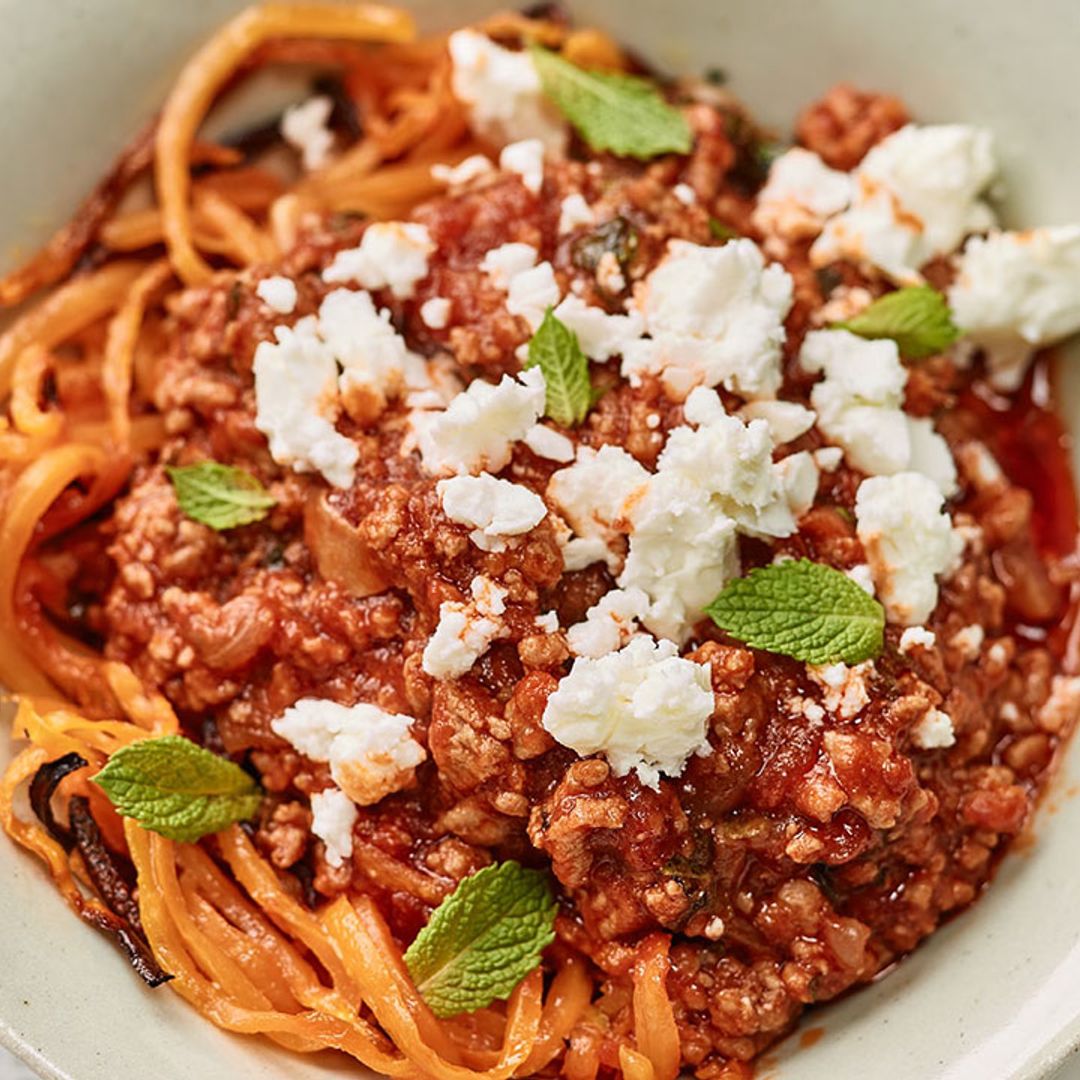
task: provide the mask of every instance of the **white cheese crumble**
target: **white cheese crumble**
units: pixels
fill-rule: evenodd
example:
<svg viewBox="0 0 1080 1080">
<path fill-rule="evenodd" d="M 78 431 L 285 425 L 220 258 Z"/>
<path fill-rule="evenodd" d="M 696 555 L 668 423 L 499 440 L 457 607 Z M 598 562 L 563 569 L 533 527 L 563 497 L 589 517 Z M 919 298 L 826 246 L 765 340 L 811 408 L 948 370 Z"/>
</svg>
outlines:
<svg viewBox="0 0 1080 1080">
<path fill-rule="evenodd" d="M 256 293 L 274 312 L 285 315 L 290 314 L 295 310 L 298 297 L 296 285 L 294 281 L 286 277 L 280 276 L 273 276 L 260 280 L 256 287 Z"/>
<path fill-rule="evenodd" d="M 772 162 L 766 183 L 759 193 L 751 221 L 761 232 L 787 239 L 805 239 L 819 235 L 826 219 L 846 209 L 851 199 L 852 182 L 848 174 L 829 168 L 816 153 L 797 146 L 783 153 Z"/>
<path fill-rule="evenodd" d="M 953 747 L 956 741 L 952 720 L 948 714 L 934 707 L 927 711 L 912 729 L 912 740 L 918 748 L 925 750 Z"/>
<path fill-rule="evenodd" d="M 613 295 L 620 293 L 626 289 L 627 283 L 618 259 L 612 251 L 605 251 L 599 259 L 596 267 L 595 276 L 598 286 L 606 292 Z"/>
<path fill-rule="evenodd" d="M 323 273 L 323 280 L 330 283 L 356 282 L 366 289 L 388 288 L 396 298 L 407 299 L 413 295 L 416 283 L 428 275 L 428 257 L 436 250 L 426 227 L 416 222 L 373 222 L 365 229 L 359 247 L 339 251 Z"/>
<path fill-rule="evenodd" d="M 303 169 L 310 171 L 320 168 L 329 161 L 334 145 L 334 136 L 328 125 L 333 109 L 333 101 L 326 95 L 317 95 L 300 104 L 288 108 L 282 116 L 280 127 L 282 138 L 291 146 L 300 152 Z"/>
<path fill-rule="evenodd" d="M 561 294 L 550 262 L 546 261 L 513 275 L 508 284 L 506 307 L 511 314 L 521 316 L 528 323 L 531 330 L 535 331 L 542 321 L 547 309 L 559 304 Z"/>
<path fill-rule="evenodd" d="M 994 225 L 994 214 L 980 197 L 997 173 L 989 132 L 965 125 L 908 125 L 873 147 L 853 174 L 854 188 L 851 208 L 829 220 L 810 252 L 813 265 L 823 266 L 843 258 L 876 266 L 899 283 L 921 282 L 920 268 L 933 257 L 954 251 L 968 233 L 984 231 Z"/>
<path fill-rule="evenodd" d="M 551 152 L 561 152 L 566 140 L 566 128 L 558 112 L 543 96 L 539 76 L 528 52 L 504 49 L 482 33 L 465 29 L 450 34 L 448 45 L 452 63 L 451 87 L 455 96 L 467 106 L 470 125 L 476 134 L 498 145 L 538 137 Z"/>
<path fill-rule="evenodd" d="M 345 793 L 335 786 L 310 795 L 310 804 L 312 813 L 311 832 L 324 843 L 326 863 L 333 868 L 341 867 L 351 856 L 353 848 L 353 828 L 358 817 L 357 807 Z"/>
<path fill-rule="evenodd" d="M 816 414 L 798 403 L 779 400 L 763 400 L 748 403 L 739 410 L 739 415 L 748 423 L 754 420 L 762 420 L 768 425 L 774 444 L 780 445 L 793 441 L 811 429 L 816 421 Z"/>
<path fill-rule="evenodd" d="M 576 534 L 563 545 L 563 553 L 567 569 L 580 569 L 592 562 L 602 559 L 614 570 L 618 565 L 618 556 L 609 545 L 619 534 L 627 530 L 631 505 L 643 492 L 650 475 L 633 457 L 620 447 L 605 445 L 599 451 L 586 447 L 579 447 L 574 464 L 553 474 L 545 494 Z"/>
<path fill-rule="evenodd" d="M 447 600 L 440 605 L 439 622 L 422 655 L 422 668 L 427 674 L 439 679 L 454 679 L 466 674 L 494 641 L 507 636 L 509 632 L 501 618 L 505 610 L 507 591 L 491 580 L 479 575 L 471 583 L 472 600 L 467 603 Z"/>
<path fill-rule="evenodd" d="M 592 225 L 595 220 L 595 214 L 581 193 L 573 193 L 563 198 L 560 204 L 560 214 L 558 228 L 560 234 L 568 233 L 580 227 Z"/>
<path fill-rule="evenodd" d="M 866 662 L 852 666 L 841 662 L 828 665 L 807 665 L 807 674 L 822 689 L 824 708 L 830 713 L 849 719 L 857 715 L 870 703 L 866 680 L 872 669 L 872 663 Z"/>
<path fill-rule="evenodd" d="M 785 335 L 783 322 L 792 304 L 792 279 L 780 265 L 766 265 L 759 248 L 743 238 L 717 247 L 704 247 L 680 240 L 669 240 L 667 255 L 636 292 L 635 300 L 651 338 L 628 343 L 623 352 L 622 372 L 633 381 L 644 373 L 658 373 L 670 395 L 683 399 L 695 385 L 722 386 L 747 398 L 774 397 L 780 383 L 780 354 Z"/>
<path fill-rule="evenodd" d="M 622 649 L 639 631 L 639 621 L 648 611 L 649 599 L 643 591 L 632 588 L 611 590 L 586 612 L 585 620 L 570 627 L 567 631 L 567 642 L 574 655 L 597 658 Z"/>
<path fill-rule="evenodd" d="M 823 372 L 825 378 L 814 386 L 810 396 L 820 430 L 832 441 L 842 447 L 851 466 L 872 475 L 889 475 L 905 471 L 920 471 L 930 476 L 947 496 L 957 490 L 955 463 L 946 442 L 933 428 L 931 420 L 912 418 L 903 411 L 904 391 L 908 377 L 894 340 L 866 340 L 845 330 L 820 330 L 807 333 L 800 355 L 801 366 L 811 373 Z"/>
<path fill-rule="evenodd" d="M 486 472 L 476 476 L 458 476 L 438 482 L 437 489 L 444 513 L 450 520 L 471 528 L 470 539 L 483 551 L 503 551 L 507 547 L 506 538 L 528 533 L 548 514 L 544 501 L 527 487 L 494 477 Z"/>
<path fill-rule="evenodd" d="M 930 479 L 918 473 L 905 472 L 886 477 L 872 477 L 862 482 L 857 492 L 855 508 L 858 535 L 874 575 L 875 584 L 890 621 L 907 626 L 925 623 L 936 607 L 938 596 L 937 576 L 954 570 L 963 548 L 963 540 L 953 529 L 949 515 L 942 508 L 942 492 Z"/>
<path fill-rule="evenodd" d="M 570 295 L 563 299 L 554 310 L 553 315 L 576 334 L 581 349 L 590 360 L 602 361 L 621 354 L 630 343 L 640 338 L 643 327 L 643 320 L 637 312 L 621 315 L 611 315 L 599 307 L 588 305 L 577 296 Z"/>
<path fill-rule="evenodd" d="M 978 656 L 985 638 L 984 628 L 978 624 L 970 624 L 955 633 L 950 640 L 949 645 L 958 650 L 963 658 L 968 661 L 974 661 Z"/>
<path fill-rule="evenodd" d="M 538 366 L 522 372 L 516 379 L 506 374 L 497 385 L 476 378 L 466 390 L 456 395 L 444 411 L 420 412 L 412 414 L 412 421 L 425 468 L 432 473 L 498 472 L 510 461 L 513 444 L 527 434 L 543 413 L 546 395 L 544 377 Z"/>
<path fill-rule="evenodd" d="M 279 326 L 274 329 L 275 342 L 261 342 L 256 349 L 253 364 L 256 404 L 255 427 L 267 437 L 271 455 L 278 464 L 291 467 L 298 472 L 318 471 L 332 484 L 339 487 L 351 487 L 359 451 L 356 443 L 335 431 L 334 424 L 339 413 L 338 370 L 332 351 L 318 335 L 318 322 L 315 316 L 306 316 L 293 327 Z"/>
<path fill-rule="evenodd" d="M 508 290 L 511 281 L 519 274 L 535 266 L 538 258 L 538 250 L 531 245 L 518 242 L 510 242 L 488 250 L 479 264 L 481 270 L 485 272 L 494 286 L 503 290 Z"/>
<path fill-rule="evenodd" d="M 569 437 L 541 423 L 536 423 L 527 431 L 522 440 L 529 450 L 540 457 L 562 463 L 573 462 L 575 455 L 575 444 Z"/>
<path fill-rule="evenodd" d="M 1074 676 L 1055 675 L 1052 680 L 1050 694 L 1037 713 L 1037 721 L 1040 728 L 1051 733 L 1066 733 L 1080 716 L 1080 677 Z M 1000 712 L 1005 718 L 1005 704 Z"/>
<path fill-rule="evenodd" d="M 539 139 L 532 138 L 512 143 L 503 148 L 500 154 L 499 165 L 502 170 L 519 175 L 526 190 L 538 195 L 542 188 L 544 173 L 544 143 Z"/>
<path fill-rule="evenodd" d="M 875 587 L 871 570 L 867 564 L 859 564 L 845 571 L 844 574 L 857 584 L 864 591 L 871 596 L 875 596 Z"/>
<path fill-rule="evenodd" d="M 402 714 L 392 714 L 366 703 L 344 706 L 329 700 L 306 698 L 297 702 L 271 723 L 272 730 L 313 761 L 329 763 L 332 778 L 354 803 L 370 805 L 414 782 L 416 768 L 426 757 L 426 751 L 412 735 L 413 718 Z"/>
<path fill-rule="evenodd" d="M 442 297 L 433 297 L 421 304 L 419 311 L 420 317 L 424 324 L 431 329 L 444 329 L 448 323 L 452 305 L 449 299 Z"/>
<path fill-rule="evenodd" d="M 936 634 L 923 626 L 911 626 L 904 629 L 899 640 L 899 649 L 901 653 L 905 654 L 918 647 L 931 648 L 936 644 Z"/>
<path fill-rule="evenodd" d="M 697 201 L 697 196 L 693 187 L 683 181 L 673 186 L 672 193 L 679 202 L 686 206 L 693 206 Z"/>
<path fill-rule="evenodd" d="M 1021 384 L 1034 349 L 1057 342 L 1080 329 L 1080 226 L 1075 225 L 996 233 L 970 239 L 958 261 L 956 280 L 949 290 L 948 299 L 958 325 L 966 332 L 971 344 L 985 350 L 992 383 L 1001 390 L 1012 391 Z"/>
<path fill-rule="evenodd" d="M 473 154 L 464 159 L 456 165 L 451 166 L 441 163 L 434 164 L 431 168 L 431 174 L 434 179 L 451 187 L 462 187 L 481 177 L 488 175 L 495 171 L 490 160 L 484 154 Z"/>
<path fill-rule="evenodd" d="M 553 634 L 558 632 L 560 627 L 557 613 L 554 611 L 549 611 L 535 616 L 534 623 L 539 631 L 549 634 Z"/>
<path fill-rule="evenodd" d="M 660 776 L 680 776 L 691 755 L 707 756 L 711 751 L 707 738 L 709 718 L 714 706 L 709 667 L 679 657 L 671 642 L 654 642 L 643 636 L 634 639 L 621 650 L 595 659 L 579 657 L 547 702 L 542 720 L 543 727 L 559 742 L 583 756 L 602 752 L 618 777 L 634 771 L 642 784 L 658 791 Z"/>
<path fill-rule="evenodd" d="M 839 447 L 826 446 L 813 451 L 812 455 L 820 470 L 824 472 L 833 472 L 838 468 L 843 459 L 843 450 Z"/>
</svg>

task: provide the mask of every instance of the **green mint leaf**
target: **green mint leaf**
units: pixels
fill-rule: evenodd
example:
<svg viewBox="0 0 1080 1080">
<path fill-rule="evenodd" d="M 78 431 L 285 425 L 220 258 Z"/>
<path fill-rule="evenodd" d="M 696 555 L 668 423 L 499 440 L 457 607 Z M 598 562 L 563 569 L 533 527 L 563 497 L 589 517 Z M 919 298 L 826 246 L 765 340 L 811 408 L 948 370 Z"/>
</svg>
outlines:
<svg viewBox="0 0 1080 1080">
<path fill-rule="evenodd" d="M 620 156 L 648 159 L 664 153 L 689 153 L 692 147 L 692 135 L 685 117 L 664 99 L 654 84 L 644 79 L 623 74 L 588 70 L 578 67 L 549 50 L 534 44 L 530 50 L 545 95 L 553 102 L 593 150 L 609 150 Z"/>
<path fill-rule="evenodd" d="M 483 1008 L 493 1001 L 504 999 L 540 962 L 541 953 L 554 939 L 555 902 L 545 872 L 525 869 L 512 861 L 486 867 L 461 881 L 454 892 L 442 902 L 403 956 L 415 985 L 436 1016 L 444 1018 Z"/>
<path fill-rule="evenodd" d="M 864 338 L 875 339 L 887 338 L 895 341 L 902 356 L 913 359 L 922 359 L 942 352 L 956 341 L 960 335 L 944 296 L 930 286 L 923 285 L 902 288 L 879 298 L 852 319 L 834 324 L 834 328 L 847 330 Z"/>
<path fill-rule="evenodd" d="M 187 466 L 167 467 L 166 472 L 174 488 L 180 509 L 189 517 L 216 530 L 224 530 L 262 520 L 276 502 L 254 475 L 242 469 L 209 461 Z"/>
<path fill-rule="evenodd" d="M 180 736 L 171 735 L 134 742 L 114 753 L 103 768 L 93 779 L 103 790 L 119 813 L 136 821 L 145 828 L 177 841 L 191 843 L 206 835 L 220 831 L 232 823 L 254 817 L 263 796 L 256 782 L 240 767 Z"/>
<path fill-rule="evenodd" d="M 588 361 L 580 347 L 576 334 L 554 316 L 553 309 L 549 306 L 541 323 L 529 343 L 526 369 L 538 365 L 545 378 L 546 386 L 545 413 L 557 423 L 569 428 L 582 422 L 593 402 Z"/>
<path fill-rule="evenodd" d="M 755 648 L 778 653 L 814 664 L 842 661 L 852 664 L 876 657 L 882 649 L 885 617 L 882 605 L 840 571 L 802 558 L 756 569 L 727 585 L 705 611 L 715 623 L 733 637 Z"/>
</svg>

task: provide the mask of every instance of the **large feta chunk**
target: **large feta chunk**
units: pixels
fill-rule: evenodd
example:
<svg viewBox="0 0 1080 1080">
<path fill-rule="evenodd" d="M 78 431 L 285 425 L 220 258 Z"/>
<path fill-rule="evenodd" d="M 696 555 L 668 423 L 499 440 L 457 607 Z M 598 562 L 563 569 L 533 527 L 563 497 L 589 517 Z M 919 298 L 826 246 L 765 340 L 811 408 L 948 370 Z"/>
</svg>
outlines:
<svg viewBox="0 0 1080 1080">
<path fill-rule="evenodd" d="M 455 96 L 467 106 L 470 125 L 478 135 L 499 145 L 532 138 L 540 139 L 549 151 L 560 152 L 566 143 L 566 127 L 557 111 L 543 95 L 539 76 L 528 52 L 506 50 L 483 34 L 466 28 L 450 35 L 448 45 L 452 63 L 451 87 Z"/>
<path fill-rule="evenodd" d="M 546 395 L 544 377 L 538 366 L 525 371 L 517 378 L 505 374 L 498 385 L 477 378 L 442 411 L 414 413 L 412 419 L 425 468 L 432 473 L 498 472 L 509 462 L 514 442 L 523 439 L 543 413 Z"/>
<path fill-rule="evenodd" d="M 954 251 L 968 233 L 984 231 L 994 225 L 994 213 L 980 197 L 997 173 L 991 138 L 985 130 L 963 125 L 908 125 L 873 147 L 855 171 L 853 202 L 848 210 L 830 219 L 811 249 L 811 262 L 820 267 L 843 258 L 876 266 L 899 283 L 921 282 L 920 268 L 933 257 Z"/>
<path fill-rule="evenodd" d="M 422 655 L 422 668 L 427 674 L 439 679 L 455 679 L 467 673 L 493 642 L 508 635 L 509 631 L 501 617 L 505 611 L 506 590 L 488 578 L 478 575 L 471 584 L 472 600 L 468 602 L 446 601 L 440 605 L 439 622 Z"/>
<path fill-rule="evenodd" d="M 295 309 L 298 298 L 296 284 L 292 279 L 282 276 L 272 276 L 263 279 L 256 285 L 256 294 L 275 312 L 281 314 L 291 314 Z"/>
<path fill-rule="evenodd" d="M 535 266 L 538 258 L 538 251 L 534 246 L 519 242 L 508 242 L 486 252 L 480 263 L 480 269 L 486 273 L 494 286 L 507 291 L 511 281 L 519 274 Z"/>
<path fill-rule="evenodd" d="M 669 240 L 667 255 L 638 291 L 636 301 L 650 337 L 626 344 L 623 353 L 622 373 L 632 379 L 645 373 L 659 374 L 670 394 L 683 399 L 695 385 L 722 386 L 747 398 L 774 397 L 781 381 L 780 359 L 785 333 L 783 322 L 792 304 L 792 279 L 780 265 L 767 265 L 755 243 L 742 238 L 717 247 L 700 246 L 681 240 Z"/>
<path fill-rule="evenodd" d="M 502 170 L 518 174 L 527 190 L 538 195 L 542 188 L 544 173 L 544 144 L 540 139 L 532 138 L 508 144 L 500 153 L 499 164 Z"/>
<path fill-rule="evenodd" d="M 615 652 L 624 647 L 639 631 L 638 623 L 647 613 L 649 601 L 645 593 L 639 589 L 614 589 L 605 594 L 598 603 L 587 610 L 585 620 L 570 627 L 567 631 L 567 641 L 574 655 L 596 658 Z"/>
<path fill-rule="evenodd" d="M 955 569 L 963 548 L 963 539 L 953 530 L 950 516 L 942 509 L 942 491 L 932 480 L 918 473 L 903 472 L 892 476 L 870 478 L 863 481 L 857 492 L 855 510 L 858 536 L 863 546 L 889 620 L 904 626 L 916 626 L 926 622 L 935 609 L 938 598 L 938 577 Z"/>
<path fill-rule="evenodd" d="M 621 315 L 609 314 L 601 308 L 586 304 L 579 296 L 569 295 L 558 304 L 553 313 L 560 321 L 576 334 L 581 349 L 590 360 L 603 361 L 615 356 L 621 355 L 628 344 L 639 339 L 643 330 L 643 320 L 638 312 Z"/>
<path fill-rule="evenodd" d="M 811 402 L 817 414 L 817 425 L 829 440 L 842 447 L 851 466 L 872 475 L 889 475 L 904 471 L 919 471 L 931 476 L 945 494 L 952 495 L 957 488 L 955 463 L 946 442 L 933 428 L 931 420 L 911 418 L 902 410 L 908 374 L 901 362 L 896 344 L 889 339 L 867 340 L 843 330 L 825 330 L 808 333 L 799 358 L 804 369 L 826 376 L 811 390 Z"/>
<path fill-rule="evenodd" d="M 359 247 L 339 251 L 323 273 L 323 279 L 330 283 L 356 282 L 366 289 L 388 288 L 395 297 L 405 300 L 414 294 L 416 284 L 428 275 L 428 257 L 436 250 L 427 228 L 421 224 L 393 221 L 371 223 L 364 232 Z"/>
<path fill-rule="evenodd" d="M 330 117 L 333 111 L 333 100 L 325 95 L 316 95 L 304 102 L 286 109 L 280 124 L 281 137 L 291 146 L 300 152 L 302 165 L 308 171 L 320 168 L 329 161 L 334 147 L 334 136 L 329 126 Z"/>
<path fill-rule="evenodd" d="M 267 437 L 271 455 L 278 464 L 291 467 L 298 472 L 319 472 L 332 484 L 339 487 L 351 487 L 359 452 L 355 443 L 337 432 L 334 426 L 340 407 L 337 385 L 338 370 L 331 348 L 319 337 L 317 318 L 308 315 L 292 327 L 275 327 L 273 342 L 261 342 L 256 349 L 253 365 L 256 402 L 255 427 Z"/>
<path fill-rule="evenodd" d="M 312 760 L 329 764 L 332 778 L 352 801 L 361 805 L 370 805 L 414 782 L 416 768 L 426 757 L 426 751 L 412 735 L 413 718 L 405 715 L 388 713 L 371 704 L 361 703 L 347 707 L 329 700 L 306 698 L 297 702 L 271 723 L 271 729 Z"/>
<path fill-rule="evenodd" d="M 344 792 L 334 786 L 311 795 L 310 800 L 312 815 L 311 831 L 325 845 L 325 858 L 329 866 L 336 868 L 341 866 L 351 857 L 353 849 L 353 828 L 359 816 L 356 805 Z"/>
<path fill-rule="evenodd" d="M 525 486 L 494 477 L 485 472 L 477 476 L 458 476 L 438 482 L 437 489 L 444 512 L 449 519 L 471 528 L 470 539 L 484 551 L 501 551 L 507 549 L 506 538 L 530 532 L 546 515 L 547 509 L 542 499 Z"/>
<path fill-rule="evenodd" d="M 544 261 L 535 266 L 515 274 L 508 283 L 506 307 L 509 313 L 523 317 L 533 331 L 539 327 L 548 308 L 558 305 L 561 295 L 551 262 Z"/>
<path fill-rule="evenodd" d="M 957 322 L 973 343 L 985 350 L 992 382 L 1007 392 L 1019 387 L 1034 349 L 1054 343 L 1080 330 L 1080 225 L 1033 229 L 1020 232 L 998 232 L 970 239 L 959 259 L 957 277 L 947 296 Z"/>
<path fill-rule="evenodd" d="M 761 232 L 787 239 L 803 239 L 816 236 L 821 230 L 826 219 L 846 209 L 851 199 L 852 181 L 848 174 L 829 168 L 816 153 L 800 147 L 795 147 L 778 156 L 771 164 L 767 181 L 759 193 L 752 219 L 753 223 Z"/>
<path fill-rule="evenodd" d="M 579 658 L 548 700 L 542 719 L 543 726 L 557 741 L 582 755 L 602 753 L 618 776 L 634 771 L 642 784 L 658 790 L 661 775 L 680 776 L 690 756 L 709 754 L 708 721 L 714 707 L 708 666 L 680 658 L 671 642 L 654 642 L 644 636 L 634 639 L 623 649 L 597 659 Z"/>
</svg>

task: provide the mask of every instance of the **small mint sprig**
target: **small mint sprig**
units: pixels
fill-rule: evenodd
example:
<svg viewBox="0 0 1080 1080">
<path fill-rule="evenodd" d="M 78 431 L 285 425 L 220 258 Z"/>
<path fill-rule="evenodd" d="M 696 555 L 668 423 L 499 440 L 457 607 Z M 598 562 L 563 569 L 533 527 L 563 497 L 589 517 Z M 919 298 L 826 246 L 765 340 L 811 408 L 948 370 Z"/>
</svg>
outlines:
<svg viewBox="0 0 1080 1080">
<path fill-rule="evenodd" d="M 942 352 L 960 338 L 960 331 L 954 323 L 945 297 L 931 286 L 922 285 L 902 288 L 878 298 L 854 318 L 833 324 L 833 329 L 843 329 L 868 339 L 890 339 L 895 341 L 902 356 L 912 359 L 922 359 Z"/>
<path fill-rule="evenodd" d="M 229 529 L 263 520 L 275 504 L 275 500 L 255 476 L 243 469 L 210 461 L 205 461 L 193 465 L 166 467 L 166 472 L 175 492 L 179 507 L 185 515 L 218 531 Z"/>
<path fill-rule="evenodd" d="M 792 657 L 815 665 L 840 661 L 852 664 L 875 658 L 882 651 L 885 614 L 882 605 L 842 572 L 828 566 L 801 558 L 752 570 L 747 576 L 731 581 L 705 611 L 724 632 L 752 647 Z"/>
<path fill-rule="evenodd" d="M 511 861 L 484 868 L 463 880 L 439 906 L 404 954 L 404 961 L 419 992 L 437 1017 L 444 1018 L 481 1009 L 496 1000 L 503 1000 L 540 963 L 541 953 L 553 940 L 556 905 L 545 873 L 524 868 Z"/>
<path fill-rule="evenodd" d="M 529 343 L 526 368 L 538 366 L 544 375 L 546 387 L 545 414 L 562 426 L 572 427 L 583 421 L 594 401 L 593 392 L 590 381 L 588 360 L 581 348 L 576 334 L 555 316 L 552 308 L 548 307 L 541 323 Z"/>
</svg>

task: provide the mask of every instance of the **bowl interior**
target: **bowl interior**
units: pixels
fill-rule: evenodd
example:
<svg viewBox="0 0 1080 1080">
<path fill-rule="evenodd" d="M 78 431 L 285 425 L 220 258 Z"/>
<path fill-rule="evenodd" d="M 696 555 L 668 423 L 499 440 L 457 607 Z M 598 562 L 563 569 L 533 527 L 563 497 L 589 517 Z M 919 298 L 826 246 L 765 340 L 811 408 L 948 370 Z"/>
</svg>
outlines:
<svg viewBox="0 0 1080 1080">
<path fill-rule="evenodd" d="M 606 27 L 667 71 L 693 73 L 717 66 L 760 119 L 786 133 L 798 109 L 839 79 L 900 94 L 918 118 L 982 123 L 994 130 L 1005 177 L 1001 205 L 1006 221 L 1031 225 L 1080 221 L 1078 110 L 1072 79 L 1080 9 L 1066 0 L 1020 5 L 1007 0 L 888 0 L 872 5 L 849 0 L 762 4 L 756 0 L 669 0 L 666 4 L 581 0 L 571 5 L 578 20 Z M 1035 829 L 1038 843 L 1006 860 L 990 893 L 878 984 L 807 1018 L 802 1028 L 824 1028 L 824 1036 L 807 1048 L 795 1036 L 770 1056 L 762 1074 L 780 1080 L 826 1080 L 863 1073 L 868 1060 L 875 1080 L 973 1080 L 1047 1077 L 1080 1035 L 1080 868 L 1073 839 L 1080 831 L 1080 757 L 1073 752 L 1048 796 Z M 49 236 L 160 102 L 183 59 L 214 26 L 242 5 L 234 0 L 201 0 L 196 4 L 147 5 L 139 0 L 54 0 L 46 5 L 0 0 L 7 32 L 0 40 L 0 157 L 4 162 L 0 262 L 12 261 Z M 0 1036 L 47 1076 L 97 1080 L 144 1076 L 149 1064 L 160 1080 L 200 1075 L 313 1079 L 343 1067 L 328 1056 L 297 1058 L 258 1041 L 226 1036 L 196 1016 L 174 994 L 145 991 L 106 941 L 71 917 L 33 862 L 4 841 L 0 848 L 6 914 L 0 936 Z M 411 6 L 425 26 L 438 29 L 467 21 L 497 6 L 480 0 L 447 4 L 417 0 Z M 1068 422 L 1080 425 L 1080 365 L 1066 359 L 1061 372 L 1061 397 Z M 287 79 L 260 87 L 261 103 L 243 99 L 232 108 L 267 112 L 266 95 L 296 99 L 298 87 Z"/>
</svg>

